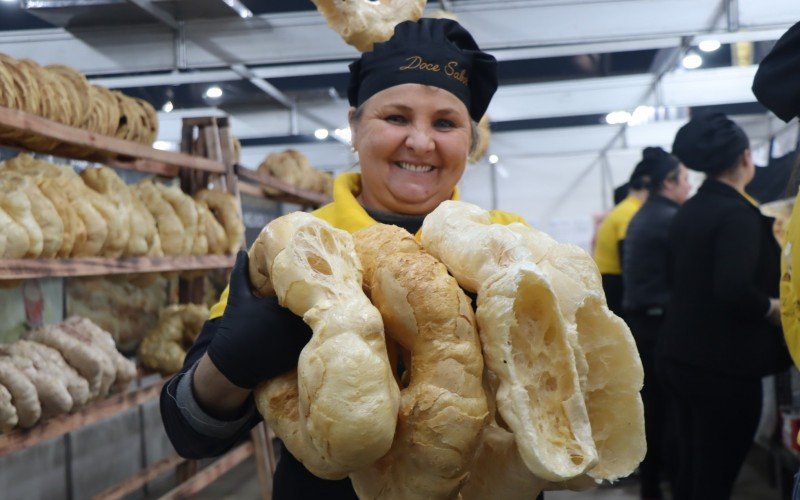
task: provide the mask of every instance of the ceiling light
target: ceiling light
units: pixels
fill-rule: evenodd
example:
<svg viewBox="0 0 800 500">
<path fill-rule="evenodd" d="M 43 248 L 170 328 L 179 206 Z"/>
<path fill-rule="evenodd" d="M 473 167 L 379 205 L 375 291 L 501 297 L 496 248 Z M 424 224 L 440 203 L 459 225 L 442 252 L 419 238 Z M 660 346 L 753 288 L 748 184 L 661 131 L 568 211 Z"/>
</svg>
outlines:
<svg viewBox="0 0 800 500">
<path fill-rule="evenodd" d="M 628 123 L 632 117 L 631 113 L 624 111 L 614 111 L 607 114 L 605 119 L 606 123 L 612 125 L 616 125 Z"/>
<path fill-rule="evenodd" d="M 651 122 L 655 117 L 656 111 L 654 107 L 645 105 L 641 105 L 636 108 L 632 114 L 628 124 L 632 126 L 640 125 Z"/>
<path fill-rule="evenodd" d="M 489 163 L 495 165 L 493 164 L 497 164 L 499 161 L 499 157 L 495 154 L 491 154 L 488 158 Z"/>
<path fill-rule="evenodd" d="M 167 141 L 159 140 L 153 143 L 153 148 L 161 150 L 168 151 L 172 150 L 174 146 L 172 142 Z"/>
<path fill-rule="evenodd" d="M 329 135 L 329 131 L 326 129 L 321 128 L 315 130 L 314 135 L 318 140 L 322 140 L 326 139 Z"/>
<path fill-rule="evenodd" d="M 169 113 L 174 109 L 174 106 L 172 102 L 168 100 L 162 107 L 162 111 Z"/>
<path fill-rule="evenodd" d="M 699 49 L 704 52 L 713 52 L 717 50 L 721 47 L 721 43 L 717 40 L 704 40 L 699 43 Z"/>
<path fill-rule="evenodd" d="M 208 98 L 215 99 L 220 98 L 223 94 L 223 90 L 218 86 L 211 86 L 206 90 L 205 95 Z"/>
<path fill-rule="evenodd" d="M 683 57 L 682 66 L 687 69 L 696 69 L 703 65 L 703 60 L 701 56 L 695 53 L 690 53 Z"/>
<path fill-rule="evenodd" d="M 7 3 L 18 3 L 19 0 L 0 0 L 1 1 Z"/>
<path fill-rule="evenodd" d="M 340 139 L 346 142 L 351 142 L 352 135 L 349 127 L 348 128 L 340 129 L 338 128 L 334 130 L 334 135 Z"/>
</svg>

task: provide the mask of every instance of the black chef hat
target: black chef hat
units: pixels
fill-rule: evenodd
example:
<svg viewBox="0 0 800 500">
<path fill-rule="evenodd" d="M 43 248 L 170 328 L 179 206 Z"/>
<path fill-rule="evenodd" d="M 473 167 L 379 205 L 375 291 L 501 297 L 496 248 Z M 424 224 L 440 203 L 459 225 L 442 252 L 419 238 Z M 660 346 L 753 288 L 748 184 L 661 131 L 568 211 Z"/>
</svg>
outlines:
<svg viewBox="0 0 800 500">
<path fill-rule="evenodd" d="M 787 122 L 800 113 L 800 22 L 791 27 L 778 41 L 774 47 L 760 64 L 754 79 L 752 89 L 758 100 L 780 118 Z"/>
<path fill-rule="evenodd" d="M 630 183 L 635 186 L 644 187 L 648 186 L 652 189 L 658 189 L 660 185 L 673 170 L 679 166 L 680 162 L 677 158 L 659 147 L 646 147 L 642 153 L 642 159 L 636 166 L 631 176 Z M 642 185 L 642 181 L 647 179 L 646 185 Z"/>
<path fill-rule="evenodd" d="M 478 121 L 484 114 L 497 87 L 497 63 L 494 57 L 480 50 L 473 38 L 460 24 L 453 20 L 424 18 L 417 21 L 405 21 L 396 25 L 393 37 L 386 42 L 374 44 L 373 51 L 362 54 L 361 58 L 350 65 L 350 81 L 348 89 L 349 104 L 356 107 L 362 104 L 371 96 L 390 87 L 407 83 L 416 83 L 438 87 L 450 92 L 464 102 L 472 119 Z"/>
<path fill-rule="evenodd" d="M 749 148 L 749 139 L 741 128 L 722 113 L 711 113 L 694 117 L 678 131 L 673 144 L 673 153 L 690 169 L 711 174 L 719 173 L 733 166 L 738 158 L 745 149 Z"/>
</svg>

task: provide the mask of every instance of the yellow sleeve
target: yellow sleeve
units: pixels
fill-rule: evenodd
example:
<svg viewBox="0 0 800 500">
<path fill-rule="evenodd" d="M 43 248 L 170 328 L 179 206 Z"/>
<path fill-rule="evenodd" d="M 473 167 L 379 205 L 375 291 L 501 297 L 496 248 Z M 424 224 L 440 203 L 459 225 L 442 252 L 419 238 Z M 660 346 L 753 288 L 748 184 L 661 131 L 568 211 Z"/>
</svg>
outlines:
<svg viewBox="0 0 800 500">
<path fill-rule="evenodd" d="M 209 319 L 215 319 L 222 316 L 225 310 L 227 304 L 229 292 L 229 286 L 226 286 L 222 292 L 219 299 L 210 309 Z"/>
<path fill-rule="evenodd" d="M 796 366 L 800 367 L 800 301 L 800 242 L 800 193 L 795 203 L 791 217 L 787 225 L 786 235 L 781 257 L 781 270 L 780 293 L 782 326 L 786 343 L 792 358 Z"/>
</svg>

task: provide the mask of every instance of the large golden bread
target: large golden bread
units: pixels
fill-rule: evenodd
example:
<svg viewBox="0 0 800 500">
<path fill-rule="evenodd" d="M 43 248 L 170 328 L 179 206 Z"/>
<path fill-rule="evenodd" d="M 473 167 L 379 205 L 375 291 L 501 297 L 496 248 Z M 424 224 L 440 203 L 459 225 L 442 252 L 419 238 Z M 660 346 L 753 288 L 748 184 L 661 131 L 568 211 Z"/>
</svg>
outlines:
<svg viewBox="0 0 800 500">
<path fill-rule="evenodd" d="M 225 231 L 227 239 L 227 248 L 225 253 L 234 254 L 244 245 L 244 226 L 239 204 L 235 198 L 230 194 L 215 190 L 205 189 L 195 193 L 193 197 L 196 202 L 205 204 Z"/>
<path fill-rule="evenodd" d="M 356 247 L 365 270 L 365 287 L 370 290 L 372 301 L 382 314 L 388 336 L 410 353 L 409 383 L 401 392 L 401 402 L 396 435 L 390 451 L 374 464 L 349 474 L 359 498 L 403 499 L 408 498 L 445 499 L 454 498 L 467 477 L 488 413 L 486 398 L 482 386 L 483 360 L 470 301 L 441 263 L 425 252 L 408 232 L 398 227 L 377 224 L 354 233 Z"/>
<path fill-rule="evenodd" d="M 312 0 L 329 24 L 345 41 L 361 52 L 371 51 L 374 43 L 386 41 L 391 37 L 397 24 L 403 21 L 409 20 L 417 21 L 422 15 L 427 0 L 350 0 Z"/>
<path fill-rule="evenodd" d="M 288 448 L 312 473 L 325 478 L 341 478 L 354 471 L 370 465 L 389 450 L 394 436 L 399 402 L 399 392 L 392 375 L 386 351 L 381 315 L 362 292 L 362 270 L 350 235 L 309 214 L 297 212 L 273 220 L 265 227 L 250 251 L 250 275 L 259 274 L 261 278 L 253 281 L 260 295 L 276 294 L 280 304 L 299 316 L 312 328 L 314 335 L 300 354 L 296 379 L 290 374 L 259 384 L 255 392 L 258 409 Z"/>
<path fill-rule="evenodd" d="M 34 217 L 32 204 L 26 192 L 29 185 L 24 177 L 9 172 L 5 172 L 0 178 L 0 206 L 18 225 L 22 227 L 27 235 L 28 246 L 24 258 L 36 258 L 41 256 L 44 245 L 44 236 L 41 228 Z"/>
<path fill-rule="evenodd" d="M 133 209 L 132 194 L 129 188 L 113 169 L 102 166 L 98 168 L 88 168 L 82 171 L 80 175 L 85 184 L 92 190 L 100 195 L 90 194 L 96 203 L 102 204 L 102 209 L 98 207 L 99 211 L 107 213 L 109 224 L 109 235 L 105 244 L 103 254 L 110 257 L 118 257 L 126 253 L 131 236 L 132 230 L 138 232 L 138 228 L 132 228 L 131 218 Z"/>
<path fill-rule="evenodd" d="M 580 384 L 569 326 L 562 314 L 554 290 L 543 270 L 537 266 L 535 256 L 515 230 L 492 222 L 488 212 L 468 203 L 446 201 L 425 218 L 422 233 L 422 246 L 447 266 L 462 287 L 478 293 L 477 317 L 486 366 L 500 378 L 497 396 L 497 410 L 514 435 L 520 455 L 530 470 L 538 476 L 549 481 L 564 481 L 584 473 L 597 463 L 597 452 L 591 433 L 588 414 Z"/>
<path fill-rule="evenodd" d="M 154 180 L 146 179 L 135 184 L 133 188 L 134 192 L 153 217 L 156 223 L 161 249 L 165 255 L 181 255 L 183 250 L 185 241 L 182 235 L 184 230 L 182 221 L 171 204 L 164 199 L 162 191 L 156 187 Z"/>
</svg>

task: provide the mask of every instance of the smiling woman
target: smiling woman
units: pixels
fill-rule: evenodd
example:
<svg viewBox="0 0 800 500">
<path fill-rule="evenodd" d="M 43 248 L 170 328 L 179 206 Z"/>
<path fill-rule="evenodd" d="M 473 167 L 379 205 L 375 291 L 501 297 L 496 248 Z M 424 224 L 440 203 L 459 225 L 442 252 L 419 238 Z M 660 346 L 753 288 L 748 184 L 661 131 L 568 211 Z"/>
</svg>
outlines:
<svg viewBox="0 0 800 500">
<path fill-rule="evenodd" d="M 497 60 L 481 51 L 469 33 L 454 20 L 424 19 L 399 23 L 391 40 L 378 44 L 350 66 L 349 119 L 353 146 L 358 155 L 361 173 L 345 173 L 334 181 L 333 202 L 312 213 L 336 228 L 351 232 L 379 223 L 395 224 L 418 236 L 424 217 L 445 201 L 458 198 L 457 184 L 463 175 L 469 153 L 477 142 L 477 123 L 484 114 L 497 87 Z M 297 367 L 298 356 L 312 334 L 303 320 L 278 305 L 276 298 L 258 298 L 252 294 L 249 279 L 247 254 L 240 254 L 231 276 L 231 284 L 214 307 L 180 374 L 165 385 L 160 405 L 167 433 L 180 454 L 187 457 L 205 457 L 225 452 L 261 419 L 253 405 L 252 388 L 264 381 L 273 379 Z M 329 481 L 314 476 L 290 452 L 283 450 L 274 478 L 274 498 L 357 498 L 349 479 Z M 490 215 L 493 223 L 524 222 L 516 215 L 495 211 Z"/>
</svg>

